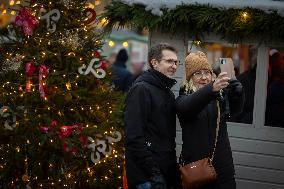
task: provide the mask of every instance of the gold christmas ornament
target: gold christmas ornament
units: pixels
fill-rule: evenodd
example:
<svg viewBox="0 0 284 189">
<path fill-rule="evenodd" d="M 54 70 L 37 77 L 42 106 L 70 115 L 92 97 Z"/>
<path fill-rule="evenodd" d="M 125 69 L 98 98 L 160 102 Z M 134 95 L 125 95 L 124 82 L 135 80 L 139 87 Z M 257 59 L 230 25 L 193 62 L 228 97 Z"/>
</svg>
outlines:
<svg viewBox="0 0 284 189">
<path fill-rule="evenodd" d="M 66 85 L 67 90 L 71 90 L 71 86 L 72 87 L 70 82 L 67 82 Z"/>
<path fill-rule="evenodd" d="M 10 19 L 10 15 L 6 14 L 2 14 L 1 12 L 0 19 L 0 28 L 2 28 L 6 27 L 9 23 Z"/>
<path fill-rule="evenodd" d="M 28 182 L 29 180 L 29 176 L 26 174 L 25 173 L 22 177 L 22 179 L 24 182 Z"/>
</svg>

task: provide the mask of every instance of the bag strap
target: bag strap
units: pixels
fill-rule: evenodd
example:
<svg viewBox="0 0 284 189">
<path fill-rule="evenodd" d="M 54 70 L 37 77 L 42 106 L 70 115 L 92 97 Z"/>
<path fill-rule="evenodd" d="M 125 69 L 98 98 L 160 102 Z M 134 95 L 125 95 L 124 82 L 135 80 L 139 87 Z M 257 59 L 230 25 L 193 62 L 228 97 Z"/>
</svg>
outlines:
<svg viewBox="0 0 284 189">
<path fill-rule="evenodd" d="M 212 156 L 210 159 L 212 163 L 215 155 L 216 146 L 218 139 L 219 132 L 220 122 L 220 104 L 218 100 L 217 101 L 217 121 L 216 134 L 214 148 L 212 155 Z"/>
<path fill-rule="evenodd" d="M 209 158 L 212 163 L 215 155 L 215 153 L 216 147 L 218 139 L 219 132 L 220 120 L 220 105 L 218 99 L 217 101 L 217 123 L 216 132 L 216 136 L 215 141 L 214 148 L 211 158 Z M 184 166 L 185 163 L 182 156 L 182 151 L 179 158 L 179 162 L 180 166 Z"/>
</svg>

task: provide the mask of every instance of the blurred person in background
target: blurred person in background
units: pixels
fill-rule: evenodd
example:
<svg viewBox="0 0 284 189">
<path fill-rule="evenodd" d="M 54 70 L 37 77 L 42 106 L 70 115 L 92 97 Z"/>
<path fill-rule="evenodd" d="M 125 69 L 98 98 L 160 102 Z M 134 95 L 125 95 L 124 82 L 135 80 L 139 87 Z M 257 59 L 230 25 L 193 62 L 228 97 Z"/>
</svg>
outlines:
<svg viewBox="0 0 284 189">
<path fill-rule="evenodd" d="M 113 74 L 113 82 L 115 86 L 116 90 L 118 90 L 124 92 L 128 92 L 129 89 L 132 84 L 133 80 L 133 77 L 131 73 L 127 70 L 126 63 L 128 59 L 128 54 L 126 50 L 127 49 L 121 49 L 118 53 L 116 57 L 116 59 L 112 66 Z"/>
<path fill-rule="evenodd" d="M 266 121 L 265 125 L 271 126 L 284 127 L 284 121 L 283 117 L 284 113 L 284 60 L 282 54 L 275 49 L 271 49 L 273 50 L 270 50 L 269 63 L 269 79 L 267 91 L 266 113 Z"/>
<path fill-rule="evenodd" d="M 230 121 L 235 122 L 241 123 L 252 124 L 253 116 L 254 103 L 255 89 L 256 74 L 257 62 L 257 49 L 255 46 L 251 46 L 249 50 L 250 63 L 246 71 L 237 76 L 237 78 L 241 83 L 243 87 L 245 96 L 245 101 L 243 109 L 241 113 L 235 116 L 231 117 Z"/>
<path fill-rule="evenodd" d="M 145 62 L 134 62 L 132 63 L 131 64 L 131 65 L 133 73 L 133 80 L 135 80 L 142 74 L 144 70 Z"/>
<path fill-rule="evenodd" d="M 110 55 L 106 58 L 108 59 L 106 59 L 109 65 L 112 66 L 116 59 L 117 55 L 117 53 L 114 52 L 110 53 Z"/>
</svg>

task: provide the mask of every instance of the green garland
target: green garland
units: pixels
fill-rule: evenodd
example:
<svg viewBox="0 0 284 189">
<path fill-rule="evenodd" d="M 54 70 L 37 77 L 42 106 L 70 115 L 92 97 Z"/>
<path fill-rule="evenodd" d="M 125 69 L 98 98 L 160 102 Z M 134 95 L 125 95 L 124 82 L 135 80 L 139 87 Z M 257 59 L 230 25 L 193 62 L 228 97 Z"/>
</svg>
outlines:
<svg viewBox="0 0 284 189">
<path fill-rule="evenodd" d="M 209 5 L 181 5 L 172 10 L 164 9 L 161 17 L 154 15 L 149 11 L 145 11 L 145 6 L 136 4 L 131 6 L 118 1 L 114 1 L 106 7 L 106 12 L 101 16 L 108 19 L 105 29 L 109 30 L 115 27 L 133 27 L 139 30 L 146 28 L 152 31 L 159 31 L 163 33 L 175 34 L 178 33 L 186 35 L 195 39 L 202 39 L 203 35 L 209 33 L 215 33 L 220 35 L 225 39 L 231 42 L 241 42 L 245 39 L 250 38 L 257 38 L 261 40 L 268 40 L 284 42 L 284 17 L 282 17 L 275 11 L 268 13 L 258 9 L 247 8 L 245 9 L 235 9 L 215 8 Z"/>
</svg>

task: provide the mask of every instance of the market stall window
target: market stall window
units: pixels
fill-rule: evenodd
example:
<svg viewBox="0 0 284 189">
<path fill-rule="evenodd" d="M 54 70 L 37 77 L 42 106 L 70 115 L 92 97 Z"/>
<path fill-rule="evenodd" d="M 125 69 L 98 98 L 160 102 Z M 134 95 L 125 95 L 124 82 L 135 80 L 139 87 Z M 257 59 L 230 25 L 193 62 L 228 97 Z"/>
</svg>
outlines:
<svg viewBox="0 0 284 189">
<path fill-rule="evenodd" d="M 284 48 L 270 48 L 269 55 L 268 77 L 267 89 L 266 108 L 265 125 L 267 126 L 278 127 L 283 127 L 284 129 Z"/>
</svg>

